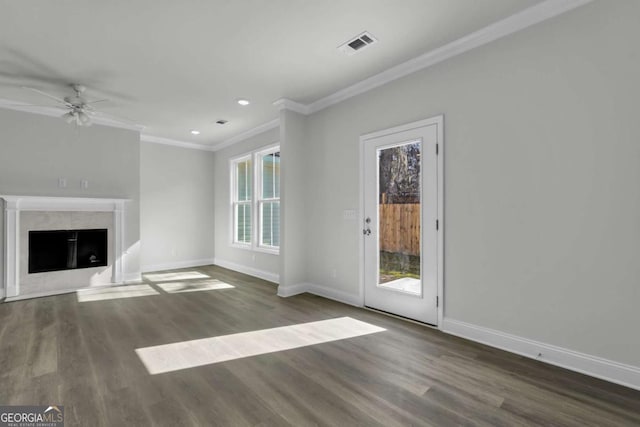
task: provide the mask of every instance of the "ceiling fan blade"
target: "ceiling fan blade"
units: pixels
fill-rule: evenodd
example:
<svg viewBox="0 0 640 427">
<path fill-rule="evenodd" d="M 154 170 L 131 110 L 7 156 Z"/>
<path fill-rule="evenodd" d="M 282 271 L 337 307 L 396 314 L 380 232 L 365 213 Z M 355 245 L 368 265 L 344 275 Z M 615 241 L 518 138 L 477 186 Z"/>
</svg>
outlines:
<svg viewBox="0 0 640 427">
<path fill-rule="evenodd" d="M 49 98 L 68 107 L 72 107 L 72 105 L 62 99 L 55 96 L 31 87 L 23 86 L 24 89 L 30 90 L 34 92 Z"/>
<path fill-rule="evenodd" d="M 101 100 L 90 101 L 85 103 L 86 104 L 90 104 L 88 105 L 102 102 L 106 102 L 110 100 L 108 99 L 99 99 Z"/>
<path fill-rule="evenodd" d="M 5 106 L 10 107 L 17 107 L 15 108 L 24 107 L 37 107 L 54 108 L 58 109 L 59 108 L 66 108 L 62 106 L 48 104 L 48 105 L 25 104 L 4 104 Z"/>
<path fill-rule="evenodd" d="M 103 99 L 99 100 L 86 102 L 83 104 L 83 108 L 87 110 L 92 112 L 96 111 L 93 105 L 93 104 L 97 103 L 106 102 L 110 101 L 107 99 Z"/>
</svg>

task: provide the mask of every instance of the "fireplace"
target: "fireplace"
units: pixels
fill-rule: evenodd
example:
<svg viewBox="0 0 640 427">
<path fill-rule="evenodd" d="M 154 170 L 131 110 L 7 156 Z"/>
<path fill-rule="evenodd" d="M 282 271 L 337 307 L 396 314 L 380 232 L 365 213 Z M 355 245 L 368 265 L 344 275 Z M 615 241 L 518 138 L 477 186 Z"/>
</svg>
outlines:
<svg viewBox="0 0 640 427">
<path fill-rule="evenodd" d="M 4 290 L 0 285 L 0 299 L 5 295 L 6 301 L 69 292 L 85 288 L 124 282 L 124 264 L 127 254 L 124 247 L 125 237 L 125 199 L 93 198 L 80 198 L 0 195 L 4 203 L 4 223 L 3 254 L 0 259 L 3 269 Z M 127 280 L 136 280 L 139 276 L 134 273 L 136 277 Z"/>
<path fill-rule="evenodd" d="M 107 229 L 94 229 L 84 230 L 59 230 L 29 231 L 28 268 L 29 274 L 45 272 L 107 266 Z"/>
</svg>

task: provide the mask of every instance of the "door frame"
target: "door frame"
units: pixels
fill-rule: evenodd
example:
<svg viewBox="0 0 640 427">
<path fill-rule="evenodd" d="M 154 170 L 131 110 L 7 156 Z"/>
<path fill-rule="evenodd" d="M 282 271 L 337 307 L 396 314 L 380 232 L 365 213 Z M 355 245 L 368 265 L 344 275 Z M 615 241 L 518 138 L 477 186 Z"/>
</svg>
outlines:
<svg viewBox="0 0 640 427">
<path fill-rule="evenodd" d="M 359 190 L 359 214 L 360 214 L 358 231 L 359 241 L 359 295 L 360 305 L 364 307 L 365 288 L 364 279 L 365 275 L 364 252 L 364 239 L 361 231 L 364 227 L 364 204 L 365 190 L 364 169 L 365 165 L 364 156 L 365 143 L 373 139 L 423 127 L 435 125 L 438 151 L 437 160 L 437 219 L 439 223 L 437 235 L 437 258 L 436 262 L 437 270 L 437 293 L 438 297 L 437 318 L 437 328 L 442 329 L 444 314 L 444 302 L 445 298 L 444 287 L 444 163 L 444 114 L 433 117 L 361 135 L 359 147 L 359 166 L 360 170 L 359 177 L 360 181 Z"/>
</svg>

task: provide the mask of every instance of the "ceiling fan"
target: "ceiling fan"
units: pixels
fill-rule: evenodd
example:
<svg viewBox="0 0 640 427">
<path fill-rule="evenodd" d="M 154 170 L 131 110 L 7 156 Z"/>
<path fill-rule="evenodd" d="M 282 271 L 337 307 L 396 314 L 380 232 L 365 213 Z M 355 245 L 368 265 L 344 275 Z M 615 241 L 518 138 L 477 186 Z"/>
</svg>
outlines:
<svg viewBox="0 0 640 427">
<path fill-rule="evenodd" d="M 99 103 L 109 101 L 106 99 L 102 99 L 91 101 L 87 100 L 83 95 L 87 89 L 84 85 L 78 84 L 69 84 L 74 91 L 73 95 L 61 98 L 35 88 L 23 86 L 24 88 L 49 98 L 57 102 L 61 108 L 68 110 L 61 116 L 67 123 L 79 126 L 91 126 L 93 117 L 102 116 L 112 121 L 133 123 L 132 121 L 112 116 L 96 110 L 93 105 Z"/>
</svg>

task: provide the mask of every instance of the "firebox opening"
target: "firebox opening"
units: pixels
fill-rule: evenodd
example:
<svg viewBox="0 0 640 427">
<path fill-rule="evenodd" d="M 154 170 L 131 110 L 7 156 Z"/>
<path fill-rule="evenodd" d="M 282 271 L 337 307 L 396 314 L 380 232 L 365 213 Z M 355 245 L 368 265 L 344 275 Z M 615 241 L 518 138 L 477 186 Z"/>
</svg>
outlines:
<svg viewBox="0 0 640 427">
<path fill-rule="evenodd" d="M 107 266 L 107 229 L 90 229 L 88 230 L 63 230 L 29 231 L 29 270 L 29 274 L 35 273 L 95 267 Z"/>
</svg>

